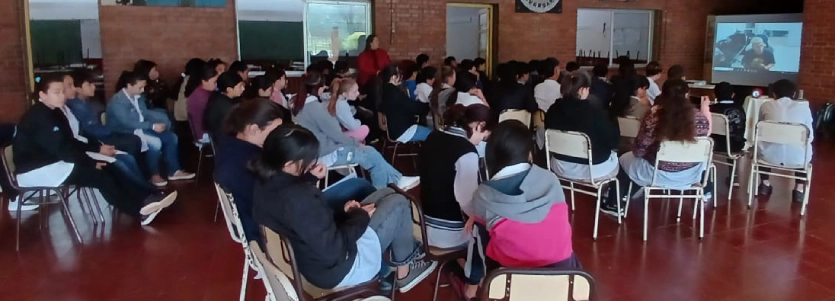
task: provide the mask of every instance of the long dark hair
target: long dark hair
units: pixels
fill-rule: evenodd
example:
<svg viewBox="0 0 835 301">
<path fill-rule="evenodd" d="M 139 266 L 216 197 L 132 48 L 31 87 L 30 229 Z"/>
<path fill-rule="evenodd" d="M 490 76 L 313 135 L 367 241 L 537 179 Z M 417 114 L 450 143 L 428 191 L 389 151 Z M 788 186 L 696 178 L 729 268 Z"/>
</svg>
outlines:
<svg viewBox="0 0 835 301">
<path fill-rule="evenodd" d="M 497 125 L 493 130 L 486 142 L 485 158 L 487 167 L 490 174 L 495 174 L 503 168 L 509 166 L 521 163 L 529 162 L 530 155 L 533 149 L 533 145 L 529 128 L 517 120 L 505 120 Z"/>
<path fill-rule="evenodd" d="M 579 99 L 579 93 L 582 88 L 590 88 L 591 82 L 589 75 L 585 72 L 577 70 L 577 71 L 572 72 L 567 76 L 565 76 L 561 85 L 561 92 L 564 98 L 566 97 L 570 97 Z"/>
<path fill-rule="evenodd" d="M 235 72 L 227 71 L 220 75 L 217 80 L 217 86 L 218 92 L 223 94 L 227 93 L 227 88 L 233 88 L 244 80 Z"/>
<path fill-rule="evenodd" d="M 254 124 L 263 130 L 269 123 L 277 119 L 283 119 L 285 118 L 279 105 L 267 99 L 256 99 L 244 102 L 235 105 L 228 114 L 224 122 L 226 132 L 230 135 L 235 135 L 245 130 L 247 126 Z"/>
<path fill-rule="evenodd" d="M 147 76 L 150 77 L 150 73 L 157 65 L 155 62 L 147 60 L 142 59 L 138 61 L 137 61 L 134 66 L 133 71 Z"/>
<path fill-rule="evenodd" d="M 312 95 L 319 98 L 318 91 L 320 88 L 324 86 L 324 81 L 323 76 L 319 73 L 307 73 L 302 77 L 303 85 L 299 92 L 289 101 L 293 104 L 293 115 L 297 115 L 303 108 L 307 99 L 308 95 Z"/>
<path fill-rule="evenodd" d="M 287 162 L 292 162 L 301 161 L 302 167 L 305 169 L 316 162 L 319 152 L 319 142 L 312 132 L 300 126 L 294 125 L 282 125 L 271 132 L 267 137 L 264 142 L 261 156 L 249 164 L 250 169 L 256 173 L 263 182 L 282 172 L 283 168 Z"/>
<path fill-rule="evenodd" d="M 364 52 L 365 51 L 373 50 L 371 48 L 371 46 L 373 42 L 377 37 L 377 35 L 376 34 L 372 34 L 366 37 Z"/>
<path fill-rule="evenodd" d="M 147 74 L 142 74 L 137 72 L 131 71 L 123 71 L 118 80 L 117 79 L 116 92 L 117 93 L 129 85 L 134 85 L 143 80 L 147 81 L 148 79 Z"/>
<path fill-rule="evenodd" d="M 207 63 L 203 60 L 199 58 L 191 58 L 186 64 L 183 72 L 177 81 L 176 85 L 177 89 L 174 93 L 179 93 L 180 88 L 182 88 L 185 83 L 185 78 L 188 76 L 199 73 L 202 69 Z M 180 95 L 172 95 L 172 98 L 178 98 Z"/>
<path fill-rule="evenodd" d="M 248 82 L 246 88 L 244 92 L 244 97 L 247 99 L 253 99 L 260 98 L 259 94 L 260 90 L 267 90 L 273 86 L 273 84 L 279 79 L 272 74 L 268 73 L 266 74 L 257 76 Z"/>
<path fill-rule="evenodd" d="M 432 110 L 442 115 L 445 112 L 437 112 L 439 108 L 439 95 L 443 90 L 443 84 L 445 83 L 446 79 L 456 75 L 455 69 L 450 66 L 442 66 L 439 73 L 437 71 L 437 75 L 433 84 L 433 89 L 429 97 L 430 101 L 430 106 Z"/>
<path fill-rule="evenodd" d="M 694 117 L 694 107 L 688 99 L 687 94 L 689 91 L 689 87 L 685 81 L 680 79 L 674 79 L 665 81 L 662 90 L 662 94 L 656 98 L 656 103 L 659 107 L 656 113 L 658 117 L 658 122 L 656 130 L 656 141 L 695 141 L 696 131 Z"/>
<path fill-rule="evenodd" d="M 448 108 L 446 112 L 444 112 L 444 118 L 443 118 L 445 127 L 458 127 L 466 131 L 468 137 L 471 137 L 473 133 L 471 128 L 469 126 L 470 123 L 477 122 L 485 122 L 484 130 L 491 130 L 495 124 L 496 120 L 488 107 L 481 104 L 474 104 L 466 107 L 461 104 L 457 104 Z"/>
<path fill-rule="evenodd" d="M 196 73 L 190 75 L 183 94 L 187 97 L 190 96 L 193 91 L 202 84 L 203 81 L 207 81 L 214 77 L 218 75 L 218 74 L 214 67 L 208 66 L 210 65 L 206 65 Z"/>
</svg>

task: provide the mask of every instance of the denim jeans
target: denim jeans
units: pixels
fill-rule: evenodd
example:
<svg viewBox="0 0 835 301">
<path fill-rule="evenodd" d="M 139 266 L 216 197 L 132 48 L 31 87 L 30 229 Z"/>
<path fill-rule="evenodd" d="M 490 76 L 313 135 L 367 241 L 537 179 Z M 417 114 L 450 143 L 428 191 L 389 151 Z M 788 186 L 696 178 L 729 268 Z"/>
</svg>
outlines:
<svg viewBox="0 0 835 301">
<path fill-rule="evenodd" d="M 323 192 L 322 197 L 331 208 L 335 211 L 343 211 L 345 203 L 352 200 L 361 201 L 377 190 L 367 180 L 359 178 L 352 178 L 330 187 L 325 191 Z"/>
<path fill-rule="evenodd" d="M 431 134 L 432 131 L 433 130 L 427 127 L 418 125 L 416 128 L 416 131 L 412 138 L 408 141 L 410 142 L 419 141 L 425 141 L 429 134 Z"/>
<path fill-rule="evenodd" d="M 124 175 L 131 182 L 145 189 L 155 190 L 155 187 L 145 177 L 142 173 L 135 159 L 132 155 L 128 154 L 120 154 L 115 156 L 116 160 L 112 165 Z"/>
<path fill-rule="evenodd" d="M 176 172 L 180 170 L 180 166 L 178 154 L 178 136 L 169 130 L 158 133 L 152 130 L 143 130 L 143 133 L 150 136 L 158 138 L 160 140 L 161 144 L 148 143 L 149 148 L 146 154 L 149 166 L 149 170 L 152 175 L 160 175 L 159 166 L 161 158 L 164 159 L 166 170 L 168 176 L 173 176 Z"/>
<path fill-rule="evenodd" d="M 411 206 L 409 201 L 405 196 L 395 193 L 391 188 L 385 188 L 376 191 L 365 199 L 362 203 L 363 205 L 374 203 L 376 210 L 372 217 L 368 226 L 375 231 L 379 239 L 382 250 L 390 252 L 390 260 L 392 266 L 401 266 L 407 264 L 416 258 L 420 252 L 420 246 L 414 237 L 412 227 Z"/>
<path fill-rule="evenodd" d="M 377 150 L 372 147 L 366 146 L 342 146 L 337 151 L 337 159 L 334 165 L 357 164 L 369 171 L 372 185 L 378 189 L 383 188 L 390 183 L 397 183 L 403 175 L 389 164 Z"/>
</svg>

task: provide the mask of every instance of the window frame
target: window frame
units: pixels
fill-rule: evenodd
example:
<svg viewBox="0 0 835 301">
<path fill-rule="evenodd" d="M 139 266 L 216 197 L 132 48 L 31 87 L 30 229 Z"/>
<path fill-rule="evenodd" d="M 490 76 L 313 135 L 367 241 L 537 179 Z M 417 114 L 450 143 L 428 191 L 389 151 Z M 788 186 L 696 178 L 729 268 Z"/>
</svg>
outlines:
<svg viewBox="0 0 835 301">
<path fill-rule="evenodd" d="M 311 56 L 308 42 L 309 34 L 308 12 L 310 4 L 339 4 L 343 3 L 358 4 L 363 4 L 365 7 L 365 11 L 367 18 L 367 33 L 370 35 L 373 30 L 373 17 L 372 15 L 373 11 L 372 6 L 373 4 L 371 0 L 303 0 L 304 3 L 302 12 L 303 16 L 302 20 L 303 24 L 304 62 L 305 67 L 310 65 L 310 56 Z M 328 58 L 332 58 L 332 53 Z"/>
<path fill-rule="evenodd" d="M 609 34 L 608 64 L 608 68 L 616 68 L 620 66 L 613 61 L 617 58 L 612 55 L 614 52 L 614 30 L 616 26 L 615 21 L 615 13 L 643 13 L 647 14 L 649 27 L 648 29 L 647 54 L 647 63 L 637 64 L 635 64 L 635 67 L 645 67 L 649 61 L 650 62 L 654 60 L 656 42 L 655 39 L 658 24 L 656 20 L 656 11 L 648 9 L 629 9 L 607 8 L 578 8 L 578 22 L 579 20 L 579 12 L 583 10 L 605 11 L 609 11 L 609 21 L 611 34 Z M 577 42 L 575 36 L 575 54 Z M 590 66 L 581 66 L 581 68 L 586 67 L 592 67 Z"/>
</svg>

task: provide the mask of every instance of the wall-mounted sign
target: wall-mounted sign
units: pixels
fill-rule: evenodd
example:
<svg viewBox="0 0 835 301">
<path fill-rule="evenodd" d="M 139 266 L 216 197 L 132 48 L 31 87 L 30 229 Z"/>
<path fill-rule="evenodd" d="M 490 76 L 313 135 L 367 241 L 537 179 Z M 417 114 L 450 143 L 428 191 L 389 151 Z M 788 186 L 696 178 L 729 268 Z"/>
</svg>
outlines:
<svg viewBox="0 0 835 301">
<path fill-rule="evenodd" d="M 516 12 L 527 13 L 562 13 L 562 0 L 516 0 Z"/>
<path fill-rule="evenodd" d="M 102 5 L 140 6 L 162 6 L 185 7 L 225 7 L 227 0 L 101 0 Z"/>
</svg>

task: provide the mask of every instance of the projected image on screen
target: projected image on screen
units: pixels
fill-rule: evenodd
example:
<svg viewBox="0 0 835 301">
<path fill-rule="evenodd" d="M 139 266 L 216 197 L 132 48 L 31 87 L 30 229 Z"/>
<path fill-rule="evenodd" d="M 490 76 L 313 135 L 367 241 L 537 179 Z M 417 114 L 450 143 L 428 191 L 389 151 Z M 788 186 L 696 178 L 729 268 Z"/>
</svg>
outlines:
<svg viewBox="0 0 835 301">
<path fill-rule="evenodd" d="M 801 45 L 802 23 L 797 22 L 787 23 L 717 23 L 716 28 L 713 59 L 714 81 L 721 80 L 743 85 L 765 85 L 782 78 L 795 79 L 799 70 Z"/>
</svg>

